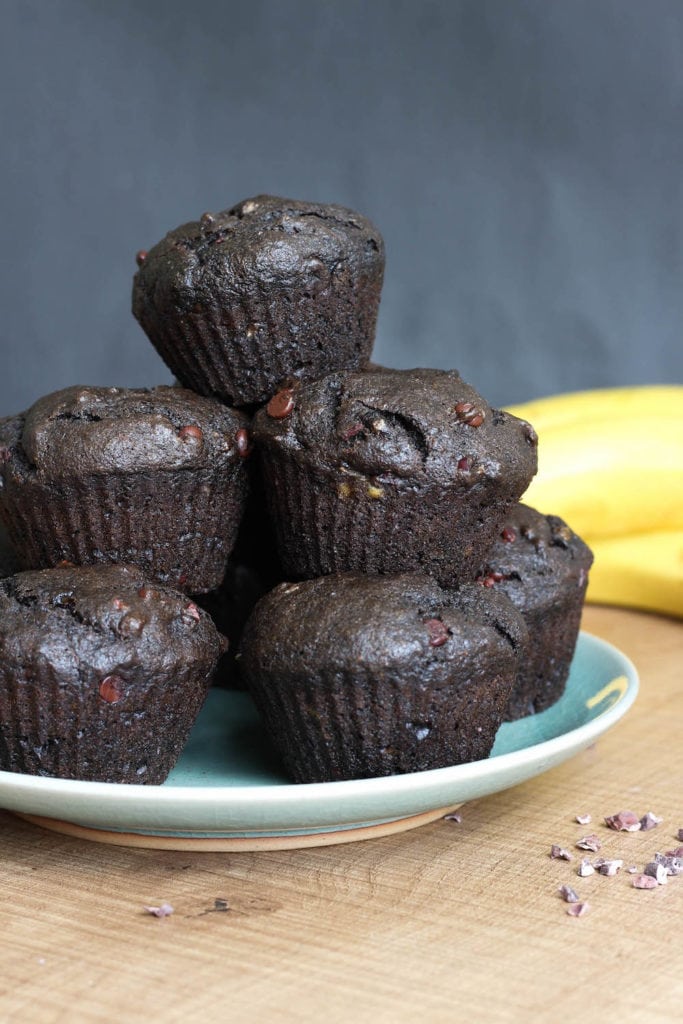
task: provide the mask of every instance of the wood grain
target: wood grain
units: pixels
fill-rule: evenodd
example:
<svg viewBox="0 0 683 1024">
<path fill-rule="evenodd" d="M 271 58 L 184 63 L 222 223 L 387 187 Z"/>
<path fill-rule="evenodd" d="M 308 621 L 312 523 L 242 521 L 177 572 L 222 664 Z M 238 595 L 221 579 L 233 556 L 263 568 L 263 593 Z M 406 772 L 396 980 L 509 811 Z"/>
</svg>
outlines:
<svg viewBox="0 0 683 1024">
<path fill-rule="evenodd" d="M 670 1022 L 681 1018 L 683 983 L 677 935 L 683 912 L 683 876 L 653 891 L 633 890 L 631 876 L 577 878 L 575 840 L 588 830 L 601 834 L 602 854 L 642 866 L 657 851 L 677 846 L 676 831 L 683 826 L 683 626 L 673 620 L 592 606 L 586 610 L 583 627 L 623 648 L 641 673 L 641 693 L 632 711 L 594 746 L 563 765 L 512 790 L 464 805 L 461 824 L 441 820 L 410 832 L 346 846 L 302 850 L 228 854 L 172 852 L 111 847 L 50 833 L 0 811 L 0 1020 L 14 1022 L 166 1021 L 295 1022 L 435 1022 L 601 1021 Z M 665 820 L 657 830 L 632 834 L 609 832 L 602 817 L 625 808 L 658 813 Z M 562 883 L 571 883 L 592 906 L 586 917 L 570 919 L 557 891 Z M 142 909 L 165 900 L 174 905 L 174 915 L 157 920 Z M 573 849 L 571 864 L 548 857 L 552 842 Z M 582 811 L 594 815 L 588 829 L 573 820 Z M 215 899 L 228 900 L 228 911 L 215 910 Z"/>
</svg>

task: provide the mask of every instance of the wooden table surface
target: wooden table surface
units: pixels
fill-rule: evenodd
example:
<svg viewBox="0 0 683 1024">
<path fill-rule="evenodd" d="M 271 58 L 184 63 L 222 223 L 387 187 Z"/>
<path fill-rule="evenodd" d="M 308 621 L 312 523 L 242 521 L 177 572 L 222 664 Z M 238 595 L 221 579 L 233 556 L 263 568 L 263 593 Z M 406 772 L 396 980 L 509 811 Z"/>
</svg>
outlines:
<svg viewBox="0 0 683 1024">
<path fill-rule="evenodd" d="M 106 846 L 50 833 L 0 811 L 0 1020 L 13 1022 L 164 1021 L 336 1022 L 571 1021 L 670 1022 L 683 1019 L 683 957 L 680 950 L 680 925 L 683 920 L 683 875 L 652 891 L 636 890 L 626 869 L 678 844 L 676 834 L 683 825 L 683 625 L 670 619 L 605 608 L 587 608 L 583 627 L 617 645 L 634 660 L 641 676 L 641 693 L 632 711 L 591 748 L 561 766 L 514 789 L 463 806 L 461 823 L 442 821 L 390 837 L 328 848 L 250 853 L 181 853 Z M 576 838 L 594 829 L 603 841 L 602 856 L 624 858 L 624 869 L 615 877 L 577 877 Z M 605 828 L 602 817 L 627 808 L 643 814 L 650 809 L 665 820 L 656 830 L 621 834 Z M 592 907 L 584 917 L 571 918 L 557 890 L 564 882 L 573 885 Z M 160 920 L 145 913 L 142 906 L 163 901 L 173 905 L 173 915 Z M 549 858 L 553 842 L 573 850 L 572 863 Z M 590 812 L 593 824 L 583 828 L 574 817 Z M 226 900 L 228 910 L 215 910 L 216 900 Z"/>
</svg>

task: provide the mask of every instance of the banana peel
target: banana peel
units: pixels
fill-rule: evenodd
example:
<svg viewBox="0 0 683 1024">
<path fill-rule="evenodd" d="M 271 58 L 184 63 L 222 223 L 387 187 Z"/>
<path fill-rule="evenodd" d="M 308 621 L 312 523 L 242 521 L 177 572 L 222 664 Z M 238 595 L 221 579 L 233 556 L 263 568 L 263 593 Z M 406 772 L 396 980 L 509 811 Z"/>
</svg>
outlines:
<svg viewBox="0 0 683 1024">
<path fill-rule="evenodd" d="M 590 543 L 595 559 L 590 571 L 586 598 L 588 602 L 637 608 L 683 618 L 683 531 L 660 531 L 640 535 L 601 539 Z"/>
<path fill-rule="evenodd" d="M 590 575 L 587 601 L 623 605 L 683 617 L 683 386 L 649 386 L 603 389 L 563 394 L 508 407 L 507 411 L 531 422 L 539 436 L 539 471 L 521 500 L 543 512 L 561 516 L 592 548 L 596 557 Z"/>
<path fill-rule="evenodd" d="M 562 430 L 585 420 L 606 420 L 614 417 L 620 419 L 655 420 L 658 415 L 673 416 L 683 420 L 683 386 L 673 385 L 645 385 L 639 386 L 605 388 L 561 393 L 506 407 L 508 412 L 532 423 L 538 433 L 554 430 Z"/>
</svg>

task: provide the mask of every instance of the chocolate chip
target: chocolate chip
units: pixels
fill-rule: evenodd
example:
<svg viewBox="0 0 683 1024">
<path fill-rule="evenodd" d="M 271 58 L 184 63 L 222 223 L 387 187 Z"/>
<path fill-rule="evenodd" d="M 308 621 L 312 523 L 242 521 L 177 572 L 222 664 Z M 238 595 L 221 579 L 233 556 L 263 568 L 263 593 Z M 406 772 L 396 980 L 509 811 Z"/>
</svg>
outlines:
<svg viewBox="0 0 683 1024">
<path fill-rule="evenodd" d="M 183 442 L 191 440 L 195 442 L 201 442 L 203 439 L 203 432 L 197 425 L 188 425 L 183 427 L 178 431 L 178 435 Z"/>
<path fill-rule="evenodd" d="M 465 456 L 458 460 L 457 465 L 457 469 L 464 472 L 467 472 L 471 470 L 473 461 L 471 457 Z"/>
<path fill-rule="evenodd" d="M 135 259 L 138 266 L 142 266 L 148 256 L 148 252 L 144 250 L 141 250 L 137 252 Z"/>
<path fill-rule="evenodd" d="M 500 535 L 502 540 L 508 543 L 514 542 L 516 538 L 516 532 L 513 528 L 505 526 L 502 531 Z"/>
<path fill-rule="evenodd" d="M 240 457 L 245 458 L 249 455 L 251 451 L 249 434 L 246 428 L 240 428 L 235 434 L 235 441 L 238 453 Z"/>
<path fill-rule="evenodd" d="M 183 610 L 181 614 L 183 620 L 189 624 L 194 625 L 200 621 L 201 615 L 198 606 L 191 601 Z"/>
<path fill-rule="evenodd" d="M 477 580 L 482 585 L 488 588 L 493 587 L 496 583 L 500 582 L 505 578 L 503 574 L 497 571 L 491 571 Z"/>
<path fill-rule="evenodd" d="M 458 419 L 462 422 L 473 427 L 478 427 L 483 424 L 485 417 L 484 411 L 479 409 L 471 403 L 467 402 L 460 402 L 455 405 L 454 410 Z"/>
<path fill-rule="evenodd" d="M 290 388 L 285 388 L 273 395 L 268 403 L 266 407 L 266 412 L 271 418 L 278 419 L 283 419 L 290 415 L 294 408 L 294 404 L 293 390 Z"/>
<path fill-rule="evenodd" d="M 205 230 L 210 229 L 214 226 L 216 222 L 216 218 L 213 214 L 209 212 L 204 212 L 200 218 L 200 222 L 201 228 Z"/>
<path fill-rule="evenodd" d="M 123 681 L 119 676 L 111 674 L 105 677 L 101 682 L 99 688 L 99 694 L 102 700 L 108 703 L 115 703 L 119 701 L 124 694 L 124 686 Z"/>
<path fill-rule="evenodd" d="M 427 629 L 429 636 L 429 642 L 432 647 L 439 647 L 445 644 L 449 638 L 449 634 L 447 626 L 438 618 L 424 620 L 424 624 Z"/>
</svg>

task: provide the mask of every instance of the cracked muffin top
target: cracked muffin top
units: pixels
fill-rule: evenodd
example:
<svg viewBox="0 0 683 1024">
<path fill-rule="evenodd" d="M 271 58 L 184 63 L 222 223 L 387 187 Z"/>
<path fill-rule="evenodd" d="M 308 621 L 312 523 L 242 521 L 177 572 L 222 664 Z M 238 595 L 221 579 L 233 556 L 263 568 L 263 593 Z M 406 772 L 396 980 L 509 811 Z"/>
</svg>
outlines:
<svg viewBox="0 0 683 1024">
<path fill-rule="evenodd" d="M 485 585 L 503 591 L 518 608 L 553 606 L 568 593 L 585 589 L 588 571 L 593 561 L 593 554 L 588 546 L 559 516 L 545 515 L 530 507 L 520 503 L 507 516 L 488 557 L 482 580 Z"/>
<path fill-rule="evenodd" d="M 259 667 L 276 665 L 285 677 L 296 679 L 301 671 L 329 670 L 331 666 L 354 673 L 375 665 L 380 673 L 401 665 L 412 666 L 422 686 L 444 661 L 472 658 L 478 645 L 521 653 L 527 641 L 527 630 L 518 612 L 505 597 L 476 584 L 466 584 L 457 589 L 445 590 L 424 573 L 411 572 L 385 576 L 371 576 L 359 573 L 342 573 L 296 583 L 282 583 L 259 601 L 246 626 L 241 645 L 242 659 L 248 671 L 259 672 Z"/>
<path fill-rule="evenodd" d="M 0 422 L 0 477 L 33 472 L 50 480 L 77 474 L 128 473 L 152 470 L 177 470 L 226 465 L 238 461 L 248 441 L 246 416 L 214 400 L 199 396 L 188 390 L 170 386 L 147 389 L 73 386 L 42 397 L 26 412 Z"/>
<path fill-rule="evenodd" d="M 18 573 L 0 581 L 0 644 L 5 664 L 26 664 L 37 657 L 42 665 L 51 664 L 62 680 L 74 682 L 83 676 L 84 665 L 94 672 L 111 671 L 112 664 L 128 671 L 139 665 L 148 666 L 151 672 L 169 672 L 181 662 L 216 660 L 226 644 L 207 613 L 182 594 L 155 583 L 149 583 L 138 569 L 126 566 L 64 567 Z"/>
<path fill-rule="evenodd" d="M 420 369 L 396 370 L 381 369 L 331 374 L 319 381 L 282 390 L 255 417 L 253 426 L 256 442 L 294 457 L 317 462 L 321 469 L 359 474 L 385 482 L 390 480 L 424 486 L 435 483 L 445 486 L 473 487 L 485 480 L 498 481 L 506 488 L 521 495 L 537 469 L 537 438 L 530 424 L 500 410 L 494 409 L 453 370 Z"/>
<path fill-rule="evenodd" d="M 324 289 L 333 274 L 384 271 L 384 243 L 378 229 L 359 213 L 338 205 L 306 202 L 259 194 L 219 213 L 205 213 L 199 220 L 187 223 L 171 231 L 147 253 L 139 254 L 139 269 L 134 278 L 133 313 L 144 326 L 148 306 L 158 308 L 168 302 L 168 308 L 177 312 L 192 311 L 199 301 L 210 307 L 217 304 L 223 292 L 233 298 L 243 291 L 259 293 L 266 287 L 297 289 L 307 287 L 314 294 Z"/>
</svg>

